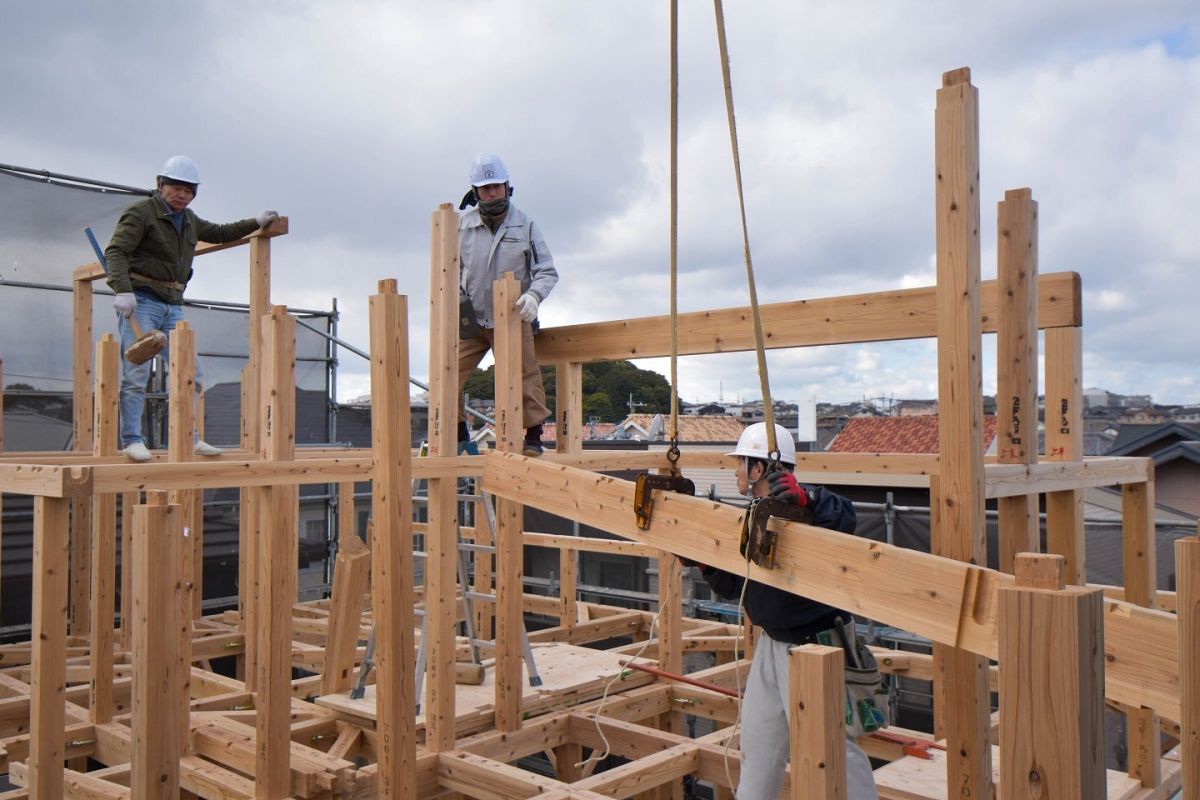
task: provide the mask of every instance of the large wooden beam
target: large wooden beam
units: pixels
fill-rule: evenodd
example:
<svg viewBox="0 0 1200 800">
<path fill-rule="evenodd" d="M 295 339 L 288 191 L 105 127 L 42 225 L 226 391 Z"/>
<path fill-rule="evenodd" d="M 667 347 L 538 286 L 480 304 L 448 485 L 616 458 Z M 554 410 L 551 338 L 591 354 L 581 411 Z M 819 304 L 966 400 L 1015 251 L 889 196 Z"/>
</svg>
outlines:
<svg viewBox="0 0 1200 800">
<path fill-rule="evenodd" d="M 1186 677 L 1181 686 L 1181 713 L 1178 718 L 1181 724 L 1180 743 L 1183 778 L 1183 800 L 1200 800 L 1200 682 L 1196 677 L 1200 672 L 1200 541 L 1190 538 L 1177 540 L 1175 544 L 1176 566 L 1177 571 L 1179 647 L 1178 653 L 1180 674 Z"/>
<path fill-rule="evenodd" d="M 426 649 L 425 692 L 425 747 L 435 753 L 452 749 L 455 742 L 455 671 L 456 651 L 455 628 L 457 605 L 456 580 L 457 546 L 457 481 L 454 477 L 432 478 L 428 483 L 428 526 L 426 535 L 424 636 Z M 458 219 L 451 204 L 443 204 L 432 214 L 429 346 L 429 454 L 446 458 L 457 454 L 457 422 L 461 404 L 458 380 L 458 320 L 460 289 L 459 274 Z"/>
<path fill-rule="evenodd" d="M 1062 585 L 1062 556 L 1023 554 L 1016 558 L 1016 585 L 1000 589 L 1000 628 L 1001 728 L 1000 733 L 1001 777 L 999 785 L 1004 800 L 1034 797 L 1057 798 L 1096 798 L 1105 797 L 1103 673 L 1101 603 L 1100 591 Z"/>
<path fill-rule="evenodd" d="M 986 566 L 986 529 L 984 519 L 984 482 L 982 441 L 979 158 L 977 89 L 971 84 L 969 68 L 947 72 L 937 95 L 935 118 L 935 225 L 936 233 L 939 449 L 940 475 L 930 488 L 933 554 Z M 963 796 L 986 797 L 992 792 L 991 749 L 988 739 L 990 712 L 986 659 L 964 650 L 935 643 L 935 730 L 947 740 L 947 784 Z"/>
<path fill-rule="evenodd" d="M 113 661 L 116 564 L 116 496 L 110 492 L 95 496 L 92 519 L 92 575 L 91 622 L 92 640 L 89 655 L 91 668 L 89 713 L 91 721 L 98 723 L 111 722 L 113 712 Z M 105 456 L 115 455 L 117 450 L 120 356 L 118 344 L 111 334 L 106 334 L 95 346 L 96 377 L 95 408 L 96 454 Z M 130 553 L 126 550 L 123 555 L 128 566 Z M 129 625 L 127 616 L 122 622 L 123 626 Z"/>
<path fill-rule="evenodd" d="M 780 531 L 776 570 L 750 565 L 750 578 L 990 658 L 997 658 L 996 622 L 997 588 L 1012 584 L 1012 577 L 987 568 L 801 524 L 773 521 L 770 528 Z M 523 499 L 525 503 L 620 536 L 740 575 L 748 568 L 738 549 L 743 510 L 722 503 L 670 493 L 656 493 L 654 517 L 649 531 L 638 530 L 632 509 L 634 483 L 514 454 L 487 453 L 482 489 L 498 496 Z M 1175 615 L 1106 598 L 1104 619 L 1107 697 L 1129 704 L 1151 707 L 1170 720 L 1179 718 L 1178 634 Z"/>
<path fill-rule="evenodd" d="M 134 508 L 133 603 L 132 649 L 136 678 L 133 688 L 131 789 L 137 800 L 177 796 L 179 791 L 179 759 L 183 751 L 181 720 L 186 722 L 188 706 L 180 703 L 182 682 L 188 679 L 181 674 L 178 655 L 181 613 L 183 609 L 181 585 L 182 509 L 177 505 L 167 505 L 165 493 L 151 492 L 146 504 Z"/>
<path fill-rule="evenodd" d="M 521 726 L 522 666 L 521 636 L 524 632 L 522 608 L 523 580 L 523 547 L 522 538 L 524 507 L 517 498 L 508 496 L 496 502 L 496 590 L 495 726 L 498 730 L 513 731 Z M 497 452 L 520 453 L 523 445 L 521 331 L 522 323 L 513 306 L 520 293 L 520 284 L 512 273 L 505 273 L 494 284 L 494 306 L 495 336 L 493 350 L 496 363 L 495 384 Z"/>
<path fill-rule="evenodd" d="M 298 489 L 294 486 L 271 486 L 259 490 L 259 560 L 260 592 L 257 651 L 255 796 L 259 800 L 276 800 L 290 794 L 290 767 L 289 758 L 291 687 L 291 610 L 297 595 L 297 539 Z M 295 321 L 282 306 L 273 306 L 271 313 L 256 320 L 262 332 L 263 353 L 259 393 L 259 455 L 266 460 L 292 460 L 295 444 Z"/>
<path fill-rule="evenodd" d="M 372 504 L 372 591 L 376 625 L 376 671 L 378 775 L 377 786 L 380 798 L 415 800 L 417 787 L 411 779 L 416 764 L 415 701 L 411 661 L 413 652 L 412 527 L 409 378 L 406 299 L 396 294 L 396 280 L 390 279 L 379 282 L 379 293 L 370 298 L 371 384 L 374 407 L 390 410 L 372 417 L 372 446 L 374 465 Z"/>
<path fill-rule="evenodd" d="M 191 621 L 194 609 L 199 607 L 196 597 L 202 586 L 195 577 L 202 569 L 203 553 L 195 547 L 202 525 L 201 493 L 189 487 L 172 490 L 169 494 L 169 502 L 178 506 L 181 527 L 187 536 L 178 549 L 181 580 L 177 600 L 180 604 L 180 613 L 176 620 L 182 629 L 176 633 L 178 663 L 176 670 L 180 683 L 182 712 L 179 716 L 179 740 L 185 753 L 190 742 L 190 671 Z M 196 387 L 195 380 L 196 354 L 195 333 L 187 322 L 181 321 L 170 334 L 170 352 L 168 372 L 169 398 L 168 457 L 171 462 L 186 466 L 194 462 L 195 410 Z"/>
<path fill-rule="evenodd" d="M 810 643 L 793 649 L 789 653 L 789 688 L 791 703 L 791 800 L 840 800 L 846 793 L 845 674 L 844 650 Z"/>
<path fill-rule="evenodd" d="M 998 252 L 997 433 L 999 463 L 1029 465 L 1037 460 L 1037 305 L 1035 291 L 1037 276 L 1037 206 L 1029 189 L 1008 190 L 997 211 Z M 999 565 L 1002 571 L 1012 573 L 1017 552 L 1040 552 L 1040 518 L 1037 492 L 1001 498 L 998 503 Z"/>
<path fill-rule="evenodd" d="M 66 644 L 67 634 L 68 549 L 67 532 L 69 502 L 61 498 L 37 497 L 34 502 L 32 641 L 32 681 L 30 726 L 32 737 L 30 742 L 28 787 L 32 797 L 53 797 L 60 793 L 63 774 L 64 745 L 62 733 L 65 719 L 64 705 Z"/>
<path fill-rule="evenodd" d="M 1077 462 L 1083 460 L 1082 376 L 1082 327 L 1069 327 L 1046 331 L 1045 338 L 1045 461 Z M 1047 551 L 1065 556 L 1067 582 L 1074 585 L 1086 584 L 1085 535 L 1083 513 L 1083 493 L 1073 489 L 1046 493 L 1047 527 Z"/>
<path fill-rule="evenodd" d="M 930 338 L 936 336 L 936 286 L 760 305 L 766 348 L 777 348 Z M 664 315 L 607 322 L 588 323 L 541 329 L 535 346 L 539 362 L 581 362 L 662 357 L 670 355 L 670 318 Z M 747 351 L 755 348 L 748 306 L 679 314 L 679 355 Z M 1078 273 L 1050 273 L 1039 277 L 1037 289 L 1039 326 L 1046 328 L 1081 325 L 1081 293 Z M 985 333 L 996 332 L 997 281 L 986 281 L 981 284 L 981 324 Z"/>
</svg>

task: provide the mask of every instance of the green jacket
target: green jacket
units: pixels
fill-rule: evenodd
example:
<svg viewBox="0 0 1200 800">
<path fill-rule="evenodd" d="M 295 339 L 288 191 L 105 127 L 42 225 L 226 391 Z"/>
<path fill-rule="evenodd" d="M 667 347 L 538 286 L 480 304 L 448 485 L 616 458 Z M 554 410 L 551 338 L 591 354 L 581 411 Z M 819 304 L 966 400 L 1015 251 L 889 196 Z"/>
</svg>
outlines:
<svg viewBox="0 0 1200 800">
<path fill-rule="evenodd" d="M 198 241 L 219 244 L 239 239 L 257 230 L 259 226 L 253 218 L 225 224 L 215 224 L 199 218 L 191 209 L 185 209 L 181 232 L 177 233 L 168 208 L 157 193 L 132 205 L 123 212 L 105 252 L 108 274 L 107 283 L 115 293 L 130 292 L 140 288 L 148 290 L 168 304 L 181 304 L 184 288 L 192 276 L 192 263 Z"/>
</svg>

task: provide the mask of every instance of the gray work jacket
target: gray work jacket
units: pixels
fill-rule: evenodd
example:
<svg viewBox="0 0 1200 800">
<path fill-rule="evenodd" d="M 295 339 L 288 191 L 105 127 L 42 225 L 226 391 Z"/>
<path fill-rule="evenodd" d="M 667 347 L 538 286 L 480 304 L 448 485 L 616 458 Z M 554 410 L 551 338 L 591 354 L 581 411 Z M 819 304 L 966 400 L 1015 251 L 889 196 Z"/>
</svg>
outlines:
<svg viewBox="0 0 1200 800">
<path fill-rule="evenodd" d="M 482 220 L 478 208 L 472 208 L 460 216 L 460 229 L 461 286 L 470 297 L 479 325 L 493 329 L 493 282 L 504 272 L 513 272 L 521 283 L 522 292 L 530 292 L 542 303 L 556 284 L 558 277 L 553 258 L 537 225 L 523 212 L 510 203 L 508 213 L 494 234 Z"/>
</svg>

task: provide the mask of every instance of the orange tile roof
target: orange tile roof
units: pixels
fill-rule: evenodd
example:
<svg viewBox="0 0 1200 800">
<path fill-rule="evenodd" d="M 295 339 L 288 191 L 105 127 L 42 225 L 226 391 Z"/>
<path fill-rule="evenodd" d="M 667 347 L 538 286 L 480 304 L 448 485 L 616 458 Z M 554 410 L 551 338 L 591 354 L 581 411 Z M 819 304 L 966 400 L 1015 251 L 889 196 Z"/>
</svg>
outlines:
<svg viewBox="0 0 1200 800">
<path fill-rule="evenodd" d="M 679 442 L 737 442 L 745 426 L 734 417 L 725 415 L 679 415 Z M 649 430 L 654 415 L 646 414 L 631 414 L 621 424 L 632 422 L 645 431 Z M 664 433 L 669 426 L 669 416 L 664 414 Z"/>
<path fill-rule="evenodd" d="M 828 448 L 828 452 L 938 453 L 938 416 L 925 415 L 898 417 L 857 417 L 849 419 L 841 432 L 833 439 Z M 983 421 L 983 450 L 987 451 L 996 435 L 997 429 L 997 420 L 995 416 L 984 416 Z"/>
</svg>

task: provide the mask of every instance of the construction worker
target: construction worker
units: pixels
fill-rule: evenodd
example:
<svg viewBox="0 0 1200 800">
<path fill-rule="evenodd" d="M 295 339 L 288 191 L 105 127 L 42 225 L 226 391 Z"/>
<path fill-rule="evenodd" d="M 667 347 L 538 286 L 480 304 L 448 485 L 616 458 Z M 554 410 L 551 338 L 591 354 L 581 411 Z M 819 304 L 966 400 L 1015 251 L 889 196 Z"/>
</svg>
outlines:
<svg viewBox="0 0 1200 800">
<path fill-rule="evenodd" d="M 493 306 L 493 283 L 502 273 L 511 272 L 519 279 L 522 291 L 514 306 L 521 319 L 522 345 L 521 349 L 524 441 L 523 450 L 526 455 L 542 455 L 543 420 L 549 415 L 539 366 L 535 358 L 533 337 L 536 330 L 538 309 L 556 284 L 558 277 L 553 258 L 537 225 L 509 200 L 513 192 L 508 171 L 502 160 L 493 153 L 481 153 L 472 162 L 469 172 L 470 189 L 460 205 L 460 210 L 473 206 L 460 217 L 461 288 L 464 296 L 464 318 L 473 313 L 474 320 L 466 319 L 460 330 L 459 383 L 462 387 L 482 358 L 493 347 L 494 333 Z M 465 442 L 469 434 L 464 413 L 460 412 L 458 436 L 460 442 Z"/>
<path fill-rule="evenodd" d="M 761 636 L 755 641 L 754 653 L 740 711 L 742 763 L 736 795 L 739 800 L 775 800 L 781 788 L 790 751 L 789 649 L 798 644 L 837 640 L 840 620 L 852 620 L 851 616 L 832 607 L 753 580 L 744 589 L 744 608 L 749 621 L 761 629 Z M 731 455 L 737 458 L 736 476 L 739 492 L 749 497 L 772 497 L 813 509 L 813 524 L 853 534 L 857 519 L 851 502 L 821 487 L 801 486 L 794 478 L 795 445 L 786 429 L 776 424 L 776 443 L 782 468 L 771 469 L 766 424 L 757 423 L 746 428 Z M 870 761 L 856 741 L 848 724 L 846 743 L 847 800 L 874 800 L 878 797 Z M 743 597 L 743 577 L 700 564 L 702 576 L 718 596 L 735 600 Z"/>
<path fill-rule="evenodd" d="M 116 294 L 114 305 L 118 318 L 123 353 L 136 338 L 129 318 L 134 317 L 145 334 L 157 329 L 168 335 L 183 318 L 182 305 L 184 290 L 192 275 L 192 263 L 198 241 L 220 243 L 236 240 L 266 226 L 279 215 L 274 211 L 264 210 L 255 217 L 225 224 L 215 224 L 199 218 L 188 207 L 196 195 L 200 181 L 198 167 L 189 157 L 180 155 L 169 158 L 157 176 L 157 193 L 124 209 L 105 252 L 108 274 L 107 283 Z M 132 461 L 148 461 L 152 456 L 145 443 L 142 422 L 150 363 L 135 365 L 123 359 L 120 395 L 120 443 L 123 451 Z M 197 438 L 194 447 L 196 455 L 217 456 L 223 451 Z M 203 388 L 199 362 L 194 373 L 197 399 Z"/>
</svg>

